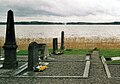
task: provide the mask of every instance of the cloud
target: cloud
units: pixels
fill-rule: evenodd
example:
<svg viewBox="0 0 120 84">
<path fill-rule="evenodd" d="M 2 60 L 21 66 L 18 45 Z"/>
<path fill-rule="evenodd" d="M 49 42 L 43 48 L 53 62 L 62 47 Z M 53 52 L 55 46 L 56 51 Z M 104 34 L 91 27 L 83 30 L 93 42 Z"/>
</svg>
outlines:
<svg viewBox="0 0 120 84">
<path fill-rule="evenodd" d="M 16 17 L 23 17 L 27 18 L 28 17 L 33 18 L 37 17 L 42 18 L 44 17 L 44 19 L 48 18 L 48 19 L 52 17 L 53 19 L 57 19 L 55 17 L 59 18 L 60 19 L 61 17 L 61 20 L 65 19 L 69 20 L 71 19 L 76 20 L 77 18 L 81 20 L 81 19 L 86 20 L 90 18 L 90 16 L 92 20 L 96 20 L 96 18 L 100 19 L 100 17 L 104 17 L 103 20 L 106 19 L 113 20 L 117 18 L 119 18 L 120 14 L 120 10 L 119 12 L 120 6 L 120 1 L 118 0 L 0 0 L 0 12 L 1 12 L 0 16 L 4 16 L 3 17 L 6 15 L 6 11 L 9 11 L 7 10 L 12 9 L 15 13 Z"/>
</svg>

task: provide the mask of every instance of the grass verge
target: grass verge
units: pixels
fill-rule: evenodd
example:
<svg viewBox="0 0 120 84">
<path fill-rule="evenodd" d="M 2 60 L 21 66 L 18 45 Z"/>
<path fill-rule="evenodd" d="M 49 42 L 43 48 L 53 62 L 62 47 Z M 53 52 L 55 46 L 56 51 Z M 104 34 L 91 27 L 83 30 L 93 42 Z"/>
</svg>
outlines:
<svg viewBox="0 0 120 84">
<path fill-rule="evenodd" d="M 103 57 L 107 58 L 113 57 L 120 56 L 120 49 L 101 49 L 99 50 L 100 52 L 100 56 L 105 56 Z"/>
<path fill-rule="evenodd" d="M 114 65 L 118 64 L 119 66 L 120 62 L 120 61 L 106 61 L 107 64 L 116 64 Z"/>
<path fill-rule="evenodd" d="M 26 50 L 19 50 L 18 52 L 17 50 L 17 55 L 28 55 L 28 51 Z"/>
<path fill-rule="evenodd" d="M 89 49 L 66 49 L 64 52 L 65 55 L 86 55 L 84 54 L 88 53 Z M 17 55 L 28 55 L 28 51 L 26 50 L 19 50 L 17 53 Z M 49 49 L 49 52 L 52 53 L 52 49 Z"/>
<path fill-rule="evenodd" d="M 120 49 L 101 49 L 99 50 L 100 52 L 100 56 L 104 56 L 105 58 L 109 58 L 110 59 L 112 57 L 119 57 L 120 55 Z M 120 61 L 106 61 L 107 64 L 120 64 Z"/>
<path fill-rule="evenodd" d="M 88 53 L 89 49 L 66 49 L 64 53 L 66 55 L 84 55 Z"/>
</svg>

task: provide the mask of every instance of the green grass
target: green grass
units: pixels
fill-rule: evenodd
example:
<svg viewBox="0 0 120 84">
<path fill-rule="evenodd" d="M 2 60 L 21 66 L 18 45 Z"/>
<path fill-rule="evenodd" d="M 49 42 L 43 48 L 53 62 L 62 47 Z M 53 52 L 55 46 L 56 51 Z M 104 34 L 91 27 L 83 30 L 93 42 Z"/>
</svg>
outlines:
<svg viewBox="0 0 120 84">
<path fill-rule="evenodd" d="M 120 61 L 106 61 L 107 64 L 120 64 Z"/>
<path fill-rule="evenodd" d="M 106 58 L 118 56 L 120 56 L 120 49 L 102 49 L 98 50 L 100 51 L 100 56 L 104 56 Z"/>
<path fill-rule="evenodd" d="M 106 58 L 115 57 L 116 56 L 120 56 L 120 49 L 101 49 L 99 50 L 100 52 L 100 56 L 104 56 Z M 89 50 L 90 52 L 90 49 L 66 49 L 64 52 L 65 55 L 84 55 L 88 53 Z M 17 53 L 17 55 L 28 55 L 28 51 L 26 50 L 19 50 Z M 120 64 L 120 61 L 106 61 L 107 64 Z M 49 53 L 52 53 L 52 49 L 49 49 Z"/>
<path fill-rule="evenodd" d="M 100 51 L 100 56 L 104 56 L 106 58 L 118 56 L 120 56 L 120 49 L 102 49 L 98 50 Z M 89 50 L 90 52 L 90 49 L 66 49 L 64 52 L 65 55 L 83 55 L 88 53 Z M 28 51 L 26 50 L 19 50 L 17 53 L 17 55 L 27 55 L 28 53 Z M 52 49 L 49 49 L 49 52 L 52 53 Z"/>
<path fill-rule="evenodd" d="M 17 55 L 28 55 L 28 51 L 26 50 L 19 50 L 17 53 Z"/>
<path fill-rule="evenodd" d="M 89 49 L 66 49 L 64 52 L 65 55 L 84 55 L 88 53 Z"/>
<path fill-rule="evenodd" d="M 64 54 L 67 55 L 84 55 L 88 53 L 89 49 L 65 49 Z M 49 49 L 49 52 L 52 53 L 52 49 Z M 59 49 L 58 51 L 60 51 Z"/>
<path fill-rule="evenodd" d="M 65 55 L 84 55 L 88 53 L 89 49 L 66 49 L 64 52 Z M 19 50 L 17 53 L 17 55 L 28 55 L 28 51 L 26 50 Z M 49 49 L 49 53 L 52 53 L 52 49 Z"/>
<path fill-rule="evenodd" d="M 100 56 L 104 56 L 106 58 L 116 57 L 120 56 L 120 49 L 102 49 L 98 50 L 100 51 Z M 120 64 L 120 61 L 106 61 L 107 64 Z"/>
</svg>

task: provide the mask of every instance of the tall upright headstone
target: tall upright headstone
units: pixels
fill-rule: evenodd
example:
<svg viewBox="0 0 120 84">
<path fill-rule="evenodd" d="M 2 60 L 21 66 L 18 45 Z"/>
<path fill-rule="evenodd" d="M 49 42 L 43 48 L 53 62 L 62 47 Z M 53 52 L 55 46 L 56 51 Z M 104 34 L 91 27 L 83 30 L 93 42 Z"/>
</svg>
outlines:
<svg viewBox="0 0 120 84">
<path fill-rule="evenodd" d="M 39 53 L 38 55 L 39 48 L 37 43 L 35 42 L 33 42 L 29 44 L 28 51 L 28 70 L 31 71 L 33 70 L 33 67 L 39 64 L 39 55 L 38 57 Z"/>
<path fill-rule="evenodd" d="M 62 31 L 61 34 L 61 50 L 64 50 L 64 31 Z"/>
<path fill-rule="evenodd" d="M 53 54 L 56 54 L 56 52 L 58 49 L 58 39 L 57 38 L 53 38 Z"/>
<path fill-rule="evenodd" d="M 14 23 L 13 11 L 11 10 L 8 11 L 7 20 L 7 24 L 6 35 L 5 42 L 3 47 L 4 49 L 4 53 L 5 59 L 3 64 L 3 68 L 9 69 L 16 68 L 18 65 L 18 63 L 16 59 L 16 50 L 18 46 L 16 44 L 15 34 Z"/>
</svg>

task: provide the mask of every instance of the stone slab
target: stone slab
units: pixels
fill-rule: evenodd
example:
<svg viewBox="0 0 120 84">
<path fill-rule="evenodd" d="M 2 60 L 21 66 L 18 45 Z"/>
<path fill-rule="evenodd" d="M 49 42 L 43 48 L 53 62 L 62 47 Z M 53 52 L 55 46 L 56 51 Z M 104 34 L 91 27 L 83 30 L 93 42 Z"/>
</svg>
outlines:
<svg viewBox="0 0 120 84">
<path fill-rule="evenodd" d="M 102 56 L 101 59 L 103 64 L 105 68 L 106 73 L 108 78 L 111 78 L 111 74 L 107 65 L 105 61 L 107 60 Z"/>
<path fill-rule="evenodd" d="M 89 75 L 90 65 L 90 61 L 86 61 L 86 65 L 84 71 L 83 77 L 88 77 Z"/>
<path fill-rule="evenodd" d="M 118 60 L 120 60 L 120 57 L 111 57 L 112 62 L 113 61 Z"/>
</svg>

